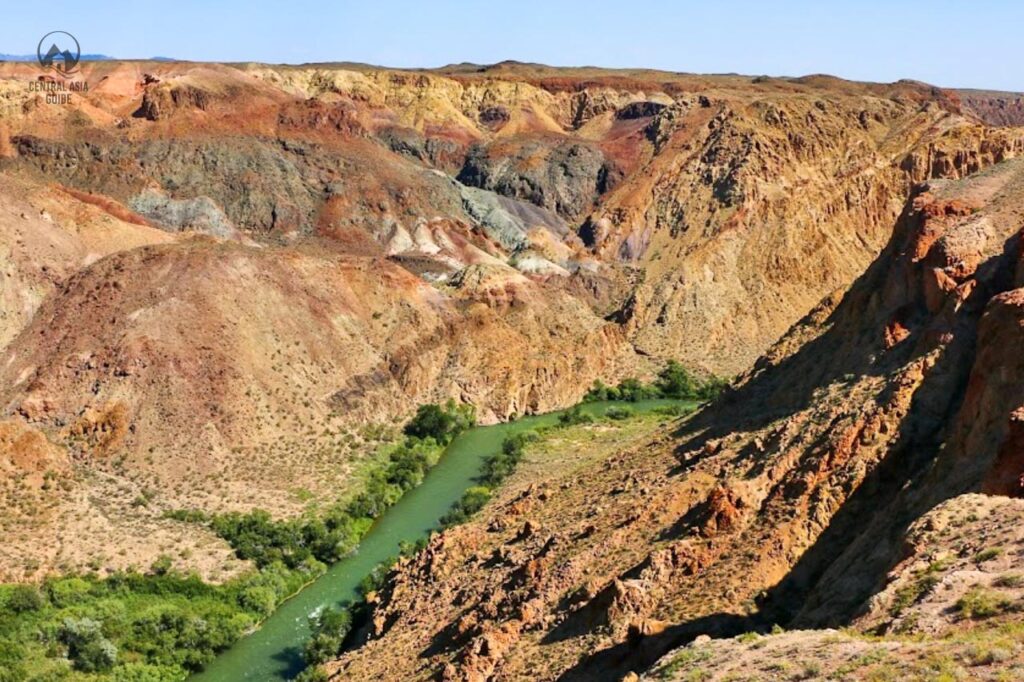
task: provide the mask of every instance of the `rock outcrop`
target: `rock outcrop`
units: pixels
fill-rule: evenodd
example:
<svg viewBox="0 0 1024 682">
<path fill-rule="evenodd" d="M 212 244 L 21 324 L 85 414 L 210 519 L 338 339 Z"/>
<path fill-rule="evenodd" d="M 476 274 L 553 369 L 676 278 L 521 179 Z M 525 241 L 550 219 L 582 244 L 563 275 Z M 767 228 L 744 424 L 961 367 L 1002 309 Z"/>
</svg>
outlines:
<svg viewBox="0 0 1024 682">
<path fill-rule="evenodd" d="M 374 609 L 374 620 L 388 623 L 326 668 L 336 678 L 443 674 L 452 679 L 617 679 L 647 670 L 675 646 L 693 644 L 663 661 L 660 668 L 703 648 L 725 670 L 736 639 L 720 645 L 709 640 L 772 627 L 821 628 L 859 623 L 863 628 L 898 627 L 886 607 L 915 573 L 923 552 L 933 561 L 926 537 L 943 535 L 936 519 L 971 502 L 971 491 L 1020 496 L 1019 414 L 1024 406 L 1019 361 L 1023 330 L 1019 314 L 1020 220 L 1024 212 L 1024 164 L 1015 159 L 960 181 L 937 181 L 915 188 L 884 250 L 843 296 L 828 297 L 748 371 L 725 397 L 694 417 L 639 443 L 564 471 L 538 472 L 499 495 L 478 519 L 435 537 L 429 550 L 398 565 Z M 964 569 L 991 543 L 1008 547 L 1020 542 L 1013 524 L 1002 522 L 988 531 L 978 511 L 950 570 Z M 977 495 L 982 507 L 1019 515 L 1019 504 Z M 494 648 L 482 647 L 478 638 L 499 628 L 508 635 Z M 957 601 L 972 587 L 961 581 L 956 591 L 935 598 Z M 992 571 L 1012 568 L 1014 559 L 994 559 Z M 922 596 L 919 623 L 934 609 Z M 539 530 L 522 537 L 523 518 Z M 853 641 L 839 658 L 862 649 Z"/>
<path fill-rule="evenodd" d="M 862 447 L 913 405 L 919 384 L 956 387 L 975 334 L 960 335 L 995 282 L 987 264 L 995 252 L 967 229 L 953 242 L 940 226 L 969 218 L 961 205 L 922 202 L 936 212 L 916 242 L 921 307 L 906 297 L 864 334 L 885 358 L 902 357 L 932 338 L 935 344 L 892 377 L 867 364 L 859 347 L 836 353 L 845 373 L 823 375 L 820 360 L 789 360 L 806 343 L 834 343 L 820 332 L 839 300 L 822 298 L 845 290 L 891 241 L 893 224 L 913 184 L 974 175 L 985 183 L 987 169 L 1020 153 L 1021 131 L 985 125 L 951 92 L 916 83 L 860 84 L 823 77 L 776 79 L 503 65 L 418 72 L 363 67 L 94 62 L 82 66 L 91 88 L 68 107 L 46 107 L 24 84 L 37 76 L 29 65 L 0 64 L 1 250 L 7 256 L 0 295 L 0 414 L 43 433 L 81 472 L 123 476 L 127 488 L 162 491 L 164 507 L 248 508 L 256 503 L 284 516 L 300 511 L 291 489 L 336 496 L 367 443 L 360 434 L 403 419 L 420 402 L 451 398 L 474 403 L 485 422 L 573 404 L 593 380 L 646 376 L 672 357 L 701 373 L 735 374 L 768 352 L 745 381 L 744 395 L 771 393 L 751 414 L 786 413 L 788 422 L 752 427 L 754 441 L 731 438 L 720 423 L 708 442 L 692 439 L 683 463 L 782 459 L 763 473 L 807 494 L 815 523 L 800 519 L 786 541 L 755 574 L 779 578 L 849 492 L 834 493 L 830 476 L 795 454 L 815 443 L 857 484 L 882 457 L 880 446 Z M 723 545 L 748 528 L 773 498 L 763 481 L 723 480 L 714 466 L 685 499 L 701 539 L 673 546 L 660 565 L 685 574 L 709 570 Z M 963 451 L 980 449 L 1006 463 L 984 474 L 993 490 L 1010 490 L 1019 458 L 1014 417 L 994 410 L 1012 389 L 971 388 L 967 403 L 993 428 L 975 434 L 964 420 Z M 653 621 L 675 622 L 635 592 L 662 581 L 661 568 L 639 585 L 608 555 L 597 593 L 619 578 L 609 626 L 616 636 L 654 631 Z M 816 389 L 866 404 L 856 415 L 807 407 Z M 979 337 L 1003 336 L 1017 305 L 1009 289 Z M 974 369 L 977 386 L 995 387 L 1005 359 L 995 347 Z M 634 512 L 617 519 L 652 541 L 664 520 Z M 608 485 L 615 496 L 650 485 L 654 465 L 635 463 L 638 477 Z M 774 389 L 781 364 L 798 367 L 801 384 Z M 516 649 L 505 633 L 475 653 Z M 949 320 L 950 329 L 920 330 L 924 315 Z M 514 606 L 534 615 L 552 604 L 530 598 Z M 552 575 L 540 559 L 522 575 Z M 830 431 L 808 431 L 814 418 L 834 423 Z M 863 383 L 836 379 L 868 372 Z M 978 234 L 1006 228 L 978 223 Z"/>
</svg>

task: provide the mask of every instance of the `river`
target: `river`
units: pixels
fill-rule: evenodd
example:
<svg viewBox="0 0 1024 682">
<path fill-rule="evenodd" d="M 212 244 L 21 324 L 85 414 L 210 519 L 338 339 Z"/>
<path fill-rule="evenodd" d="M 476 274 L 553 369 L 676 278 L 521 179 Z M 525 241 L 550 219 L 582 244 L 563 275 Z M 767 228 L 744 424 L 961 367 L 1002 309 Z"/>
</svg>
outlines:
<svg viewBox="0 0 1024 682">
<path fill-rule="evenodd" d="M 480 471 L 485 458 L 499 451 L 505 437 L 514 433 L 557 423 L 560 411 L 542 415 L 526 417 L 513 422 L 478 427 L 465 431 L 454 439 L 418 487 L 409 491 L 380 517 L 361 541 L 356 553 L 334 564 L 319 578 L 283 604 L 255 631 L 218 656 L 204 671 L 189 678 L 190 682 L 228 682 L 245 681 L 268 682 L 290 680 L 304 668 L 300 650 L 310 634 L 309 617 L 323 608 L 358 598 L 357 585 L 380 562 L 398 555 L 400 543 L 417 541 L 439 527 L 438 521 L 474 482 Z M 679 400 L 650 400 L 633 403 L 590 403 L 582 406 L 583 412 L 600 417 L 612 406 L 628 406 L 636 412 L 648 412 L 659 407 L 680 404 Z"/>
</svg>

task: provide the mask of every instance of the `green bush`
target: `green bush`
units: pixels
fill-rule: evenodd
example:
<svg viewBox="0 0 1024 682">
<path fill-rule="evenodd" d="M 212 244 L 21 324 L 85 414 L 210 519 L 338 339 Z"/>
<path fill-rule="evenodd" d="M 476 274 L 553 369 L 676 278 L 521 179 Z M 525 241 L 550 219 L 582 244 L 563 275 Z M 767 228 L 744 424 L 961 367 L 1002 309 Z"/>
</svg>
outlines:
<svg viewBox="0 0 1024 682">
<path fill-rule="evenodd" d="M 373 592 L 379 591 L 384 585 L 391 568 L 397 560 L 396 558 L 389 558 L 376 565 L 372 571 L 363 578 L 357 588 L 359 593 L 364 596 Z"/>
<path fill-rule="evenodd" d="M 238 603 L 246 611 L 257 614 L 262 617 L 270 616 L 279 601 L 279 597 L 272 588 L 266 586 L 254 585 L 243 589 L 238 596 Z"/>
<path fill-rule="evenodd" d="M 610 401 L 616 401 L 620 399 L 618 391 L 615 387 L 605 385 L 601 380 L 596 380 L 589 391 L 585 395 L 583 399 L 583 403 Z"/>
<path fill-rule="evenodd" d="M 124 663 L 119 665 L 110 672 L 110 682 L 179 682 L 182 676 L 180 670 L 172 666 L 161 666 L 142 663 Z"/>
<path fill-rule="evenodd" d="M 1003 553 L 1003 549 L 998 547 L 990 547 L 992 548 L 987 548 L 979 552 L 975 555 L 974 560 L 977 563 L 983 563 L 999 557 Z"/>
<path fill-rule="evenodd" d="M 627 378 L 614 387 L 597 380 L 583 398 L 583 402 L 616 401 L 634 402 L 651 399 L 662 398 L 709 401 L 716 399 L 728 385 L 727 380 L 711 375 L 704 381 L 697 380 L 682 364 L 675 360 L 669 360 L 652 384 L 646 384 L 635 378 Z"/>
<path fill-rule="evenodd" d="M 11 590 L 9 594 L 5 605 L 8 611 L 17 614 L 41 610 L 45 605 L 45 601 L 43 596 L 39 589 L 33 585 L 16 585 Z"/>
<path fill-rule="evenodd" d="M 163 554 L 156 559 L 151 566 L 150 571 L 153 575 L 160 576 L 165 575 L 172 569 L 173 561 L 171 557 L 165 554 Z"/>
<path fill-rule="evenodd" d="M 443 406 L 432 404 L 421 405 L 418 409 L 416 414 L 404 428 L 404 432 L 407 436 L 424 440 L 430 438 L 440 444 L 445 445 L 459 433 L 475 424 L 475 412 L 471 405 L 457 405 L 454 400 L 450 400 Z"/>
<path fill-rule="evenodd" d="M 1011 607 L 1011 602 L 1004 597 L 979 587 L 973 587 L 962 597 L 956 603 L 955 608 L 964 618 L 973 619 L 986 619 L 1003 613 Z"/>
<path fill-rule="evenodd" d="M 404 433 L 411 437 L 423 439 L 431 438 L 440 443 L 446 443 L 448 436 L 454 425 L 455 421 L 454 417 L 443 410 L 439 405 L 433 404 L 420 406 L 415 416 L 404 428 Z"/>
<path fill-rule="evenodd" d="M 335 657 L 339 652 L 344 641 L 352 627 L 352 618 L 349 610 L 343 608 L 326 609 L 311 620 L 313 633 L 305 645 L 303 651 L 303 656 L 306 663 L 311 666 L 323 663 Z"/>
<path fill-rule="evenodd" d="M 483 486 L 475 486 L 466 490 L 462 497 L 441 520 L 442 525 L 446 527 L 463 523 L 484 506 L 490 498 L 492 490 Z"/>
<path fill-rule="evenodd" d="M 1018 588 L 1024 586 L 1024 575 L 1017 573 L 1006 573 L 996 577 L 993 581 L 992 586 L 1006 588 Z"/>
<path fill-rule="evenodd" d="M 164 518 L 185 522 L 196 523 L 205 523 L 210 520 L 210 516 L 206 513 L 195 509 L 179 509 L 177 510 L 170 510 L 163 513 Z"/>
<path fill-rule="evenodd" d="M 18 642 L 0 638 L 0 682 L 20 682 L 28 677 L 25 669 L 26 653 L 25 647 Z"/>
<path fill-rule="evenodd" d="M 645 384 L 636 378 L 630 377 L 622 381 L 617 387 L 618 396 L 620 401 L 635 402 L 662 397 L 661 391 L 657 386 L 649 384 Z"/>
<path fill-rule="evenodd" d="M 503 442 L 501 451 L 485 459 L 479 480 L 482 485 L 492 489 L 496 487 L 514 471 L 524 454 L 526 444 L 538 439 L 539 435 L 533 431 L 527 431 L 507 437 Z"/>
<path fill-rule="evenodd" d="M 295 682 L 328 682 L 329 678 L 326 672 L 317 667 L 309 667 L 304 670 L 295 678 Z"/>
<path fill-rule="evenodd" d="M 704 382 L 699 387 L 696 394 L 697 398 L 704 401 L 713 401 L 723 394 L 729 385 L 729 380 L 712 375 Z"/>
<path fill-rule="evenodd" d="M 694 408 L 690 406 L 681 404 L 677 404 L 675 405 L 669 405 L 656 408 L 653 413 L 658 415 L 674 417 L 686 415 L 693 412 Z"/>
<path fill-rule="evenodd" d="M 581 424 L 590 423 L 594 421 L 592 416 L 585 413 L 579 405 L 577 405 L 559 415 L 559 424 L 563 426 L 569 426 Z"/>
<path fill-rule="evenodd" d="M 670 359 L 666 366 L 659 374 L 655 384 L 661 396 L 668 398 L 685 399 L 694 397 L 698 387 L 697 383 L 687 370 L 678 362 Z"/>
<path fill-rule="evenodd" d="M 104 672 L 110 670 L 117 661 L 117 648 L 103 635 L 100 622 L 87 618 L 65 618 L 59 633 L 59 640 L 67 646 L 68 656 L 75 668 L 84 672 Z"/>
<path fill-rule="evenodd" d="M 58 608 L 64 608 L 72 606 L 88 599 L 93 587 L 91 583 L 80 577 L 67 577 L 50 580 L 46 583 L 44 588 L 52 604 Z"/>
<path fill-rule="evenodd" d="M 612 406 L 605 413 L 607 417 L 613 420 L 622 420 L 630 418 L 635 414 L 633 410 L 627 407 L 622 407 Z"/>
</svg>

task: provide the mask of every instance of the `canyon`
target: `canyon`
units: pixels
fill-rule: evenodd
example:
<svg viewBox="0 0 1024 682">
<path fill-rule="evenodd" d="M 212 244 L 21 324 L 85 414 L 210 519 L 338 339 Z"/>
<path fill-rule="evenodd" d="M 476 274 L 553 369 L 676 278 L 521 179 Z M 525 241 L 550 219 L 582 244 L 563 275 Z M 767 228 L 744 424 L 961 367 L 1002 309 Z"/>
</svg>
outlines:
<svg viewBox="0 0 1024 682">
<path fill-rule="evenodd" d="M 381 661 L 412 679 L 623 679 L 648 669 L 672 649 L 701 638 L 728 638 L 781 625 L 811 634 L 783 640 L 776 655 L 784 660 L 806 642 L 809 655 L 820 642 L 813 630 L 862 622 L 866 632 L 943 635 L 972 626 L 936 608 L 946 622 L 933 625 L 884 617 L 896 591 L 932 560 L 964 561 L 940 599 L 954 602 L 974 588 L 987 588 L 995 575 L 970 570 L 971 558 L 991 546 L 1007 552 L 1006 571 L 1020 565 L 1017 551 L 992 537 L 1020 520 L 1017 505 L 1004 505 L 1000 525 L 978 523 L 971 507 L 989 508 L 1020 492 L 1019 410 L 1023 397 L 1015 374 L 1020 348 L 1022 165 L 1012 160 L 959 182 L 937 181 L 919 188 L 897 223 L 889 244 L 843 296 L 827 298 L 766 353 L 722 399 L 690 418 L 580 469 L 551 471 L 511 485 L 476 521 L 438 536 L 418 556 L 399 562 L 384 592 L 374 596 L 373 616 L 359 645 L 328 669 L 337 680 L 379 675 Z M 738 672 L 730 661 L 739 649 L 708 649 L 706 644 L 680 654 L 708 674 Z M 976 523 L 977 531 L 943 539 L 938 530 Z M 941 524 L 927 521 L 930 510 L 945 502 L 952 510 Z M 1020 645 L 1014 644 L 1008 660 L 1020 664 Z M 970 499 L 975 491 L 1003 497 Z"/>
<path fill-rule="evenodd" d="M 433 535 L 423 550 L 398 560 L 381 589 L 368 595 L 369 618 L 321 671 L 331 679 L 573 680 L 732 673 L 759 632 L 761 652 L 818 651 L 835 671 L 871 649 L 912 650 L 905 641 L 836 640 L 825 628 L 937 638 L 966 628 L 949 606 L 1010 570 L 1024 465 L 1021 380 L 1024 190 L 1024 115 L 1018 94 L 944 89 L 917 82 L 857 83 L 826 76 L 779 78 L 553 67 L 512 62 L 411 71 L 352 64 L 272 65 L 107 61 L 82 64 L 87 88 L 63 104 L 47 104 L 32 64 L 0 62 L 0 468 L 4 475 L 0 579 L 27 583 L 57 572 L 142 570 L 173 548 L 173 566 L 219 583 L 253 568 L 207 528 L 168 517 L 168 511 L 267 511 L 290 519 L 358 490 L 361 476 L 419 404 L 456 400 L 489 424 L 573 406 L 596 380 L 649 379 L 673 359 L 700 377 L 736 377 L 724 395 L 698 412 L 605 447 L 539 445 L 473 520 Z M 896 619 L 889 607 L 940 553 L 949 593 L 922 592 Z M 989 532 L 1005 554 L 985 572 L 968 566 Z M 1015 642 L 1006 661 L 978 665 L 995 675 L 1022 657 Z M 953 515 L 976 532 L 939 534 Z"/>
</svg>

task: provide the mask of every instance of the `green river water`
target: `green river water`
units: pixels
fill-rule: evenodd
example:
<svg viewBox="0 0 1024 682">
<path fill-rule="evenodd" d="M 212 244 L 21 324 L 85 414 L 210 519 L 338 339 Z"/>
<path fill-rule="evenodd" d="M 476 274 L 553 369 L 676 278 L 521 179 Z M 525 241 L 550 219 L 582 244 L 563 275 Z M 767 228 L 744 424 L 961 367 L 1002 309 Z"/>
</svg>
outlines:
<svg viewBox="0 0 1024 682">
<path fill-rule="evenodd" d="M 310 632 L 309 617 L 326 607 L 357 599 L 357 585 L 379 563 L 398 554 L 400 542 L 416 542 L 438 528 L 438 521 L 474 482 L 480 471 L 485 458 L 499 451 L 505 437 L 516 432 L 557 423 L 559 412 L 527 417 L 512 422 L 470 429 L 455 438 L 419 486 L 408 492 L 381 516 L 362 540 L 355 554 L 332 565 L 326 573 L 279 607 L 258 630 L 242 639 L 215 659 L 203 672 L 190 677 L 190 682 L 267 682 L 289 680 L 303 669 L 301 649 Z M 582 406 L 583 412 L 600 417 L 613 405 L 627 405 L 637 413 L 648 412 L 659 407 L 680 404 L 679 400 L 650 400 L 633 403 L 590 403 Z"/>
</svg>

